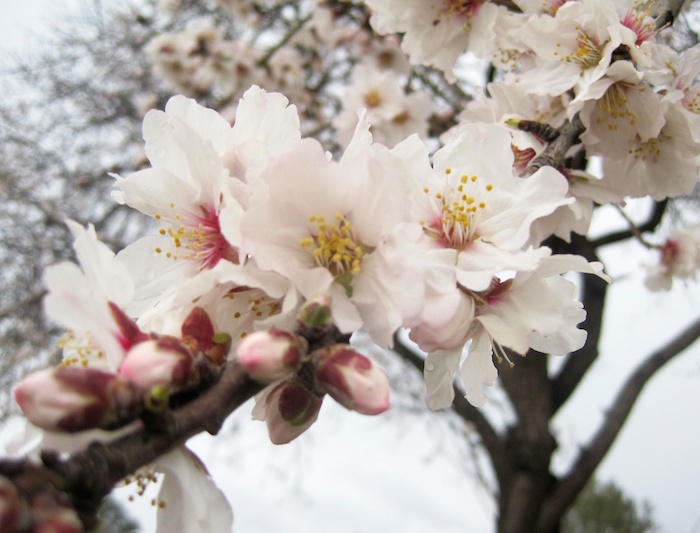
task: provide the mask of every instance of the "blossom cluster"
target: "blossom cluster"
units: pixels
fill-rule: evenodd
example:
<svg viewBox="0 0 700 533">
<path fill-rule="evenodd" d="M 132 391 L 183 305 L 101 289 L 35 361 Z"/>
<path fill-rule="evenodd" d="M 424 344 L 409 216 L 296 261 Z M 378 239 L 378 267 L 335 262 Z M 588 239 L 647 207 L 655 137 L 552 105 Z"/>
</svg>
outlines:
<svg viewBox="0 0 700 533">
<path fill-rule="evenodd" d="M 655 37 L 659 30 L 652 12 L 655 2 L 586 0 L 540 2 L 514 1 L 520 10 L 516 12 L 482 0 L 433 2 L 384 0 L 366 0 L 372 11 L 371 25 L 379 34 L 403 32 L 402 48 L 413 64 L 429 65 L 443 70 L 449 78 L 455 79 L 457 59 L 468 50 L 505 70 L 503 80 L 487 87 L 492 98 L 477 101 L 462 115 L 462 123 L 474 120 L 475 107 L 482 114 L 489 108 L 494 121 L 502 121 L 506 115 L 516 115 L 524 119 L 548 122 L 552 125 L 578 115 L 585 128 L 581 141 L 588 156 L 602 156 L 605 189 L 619 197 L 651 197 L 657 200 L 691 193 L 697 181 L 700 133 L 698 117 L 698 97 L 700 85 L 694 81 L 700 71 L 698 45 L 680 55 Z"/>
<path fill-rule="evenodd" d="M 163 111 L 150 111 L 144 121 L 145 150 L 152 166 L 126 177 L 116 176 L 115 199 L 154 218 L 160 225 L 159 233 L 133 243 L 104 265 L 107 255 L 91 233 L 76 229 L 76 247 L 88 284 L 76 281 L 81 274 L 73 264 L 55 267 L 73 271 L 70 286 L 62 285 L 53 270 L 49 271 L 47 311 L 75 332 L 83 332 L 96 341 L 112 368 L 134 381 L 164 366 L 171 372 L 190 357 L 175 353 L 168 364 L 158 363 L 166 341 L 158 337 L 186 339 L 186 324 L 196 309 L 235 346 L 255 331 L 294 329 L 302 304 L 326 294 L 331 318 L 340 333 L 348 336 L 362 327 L 379 346 L 390 347 L 397 331 L 405 326 L 418 346 L 428 353 L 426 376 L 429 404 L 436 409 L 450 404 L 453 392 L 452 381 L 466 344 L 472 346 L 461 370 L 468 400 L 480 406 L 486 399 L 482 386 L 492 384 L 497 373 L 491 357 L 508 359 L 505 349 L 524 355 L 531 347 L 546 353 L 565 354 L 582 347 L 586 333 L 576 327 L 585 317 L 572 283 L 560 276 L 569 270 L 603 275 L 601 265 L 572 256 L 553 255 L 541 241 L 562 225 L 555 213 L 574 204 L 566 176 L 547 166 L 523 178 L 514 153 L 514 137 L 505 125 L 465 124 L 433 157 L 416 134 L 390 148 L 374 141 L 363 109 L 344 155 L 336 162 L 315 139 L 301 137 L 298 114 L 283 95 L 252 87 L 239 103 L 233 127 L 214 111 L 184 97 L 173 97 Z M 80 301 L 80 317 L 62 309 L 78 285 L 97 287 Z M 144 378 L 146 390 L 160 384 L 156 378 Z M 101 310 L 88 300 L 100 291 Z M 119 269 L 119 284 L 105 272 Z M 211 347 L 198 345 L 194 352 L 206 352 Z M 138 326 L 128 321 L 126 316 L 138 317 Z"/>
</svg>

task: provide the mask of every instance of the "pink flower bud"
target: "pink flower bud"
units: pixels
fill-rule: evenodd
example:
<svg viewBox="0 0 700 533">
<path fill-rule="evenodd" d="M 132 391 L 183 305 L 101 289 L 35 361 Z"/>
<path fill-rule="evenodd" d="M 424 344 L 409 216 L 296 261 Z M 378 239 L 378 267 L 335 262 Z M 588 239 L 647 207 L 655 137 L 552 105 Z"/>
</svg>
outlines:
<svg viewBox="0 0 700 533">
<path fill-rule="evenodd" d="M 290 442 L 307 430 L 316 420 L 322 403 L 322 399 L 308 391 L 302 384 L 292 380 L 288 380 L 280 383 L 273 388 L 264 399 L 265 404 L 264 415 L 270 439 L 273 444 L 285 444 Z"/>
<path fill-rule="evenodd" d="M 316 362 L 316 375 L 321 389 L 327 393 L 346 408 L 367 415 L 377 415 L 387 410 L 390 405 L 389 399 L 390 391 L 387 375 L 376 365 L 371 360 L 355 351 L 351 346 L 338 344 L 319 350 L 312 355 Z"/>
<path fill-rule="evenodd" d="M 14 396 L 21 409 L 33 424 L 46 430 L 55 431 L 75 432 L 95 428 L 108 429 L 121 426 L 137 417 L 141 409 L 141 398 L 139 393 L 131 383 L 117 375 L 92 368 L 64 366 L 30 374 L 15 387 Z"/>
<path fill-rule="evenodd" d="M 183 388 L 186 384 L 193 366 L 193 358 L 179 340 L 171 337 L 162 337 L 157 339 L 139 343 L 128 352 L 119 370 L 119 374 L 135 384 L 143 391 L 149 391 L 157 386 L 164 387 L 170 392 L 174 392 Z"/>
<path fill-rule="evenodd" d="M 237 349 L 237 357 L 242 367 L 249 376 L 255 380 L 264 383 L 271 383 L 287 376 L 299 368 L 303 357 L 308 351 L 308 343 L 302 336 L 290 332 L 274 329 L 254 333 L 244 338 Z"/>
</svg>

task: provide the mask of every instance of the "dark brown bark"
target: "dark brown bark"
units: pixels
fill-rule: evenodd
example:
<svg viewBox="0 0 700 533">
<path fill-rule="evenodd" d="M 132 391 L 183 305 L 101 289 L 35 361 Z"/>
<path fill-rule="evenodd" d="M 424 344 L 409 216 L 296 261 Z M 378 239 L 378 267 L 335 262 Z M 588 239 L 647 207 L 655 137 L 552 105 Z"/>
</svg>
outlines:
<svg viewBox="0 0 700 533">
<path fill-rule="evenodd" d="M 526 357 L 515 362 L 515 368 L 501 370 L 500 375 L 502 384 L 512 403 L 517 415 L 517 423 L 509 429 L 505 438 L 506 450 L 508 457 L 508 474 L 501 482 L 499 504 L 498 533 L 521 533 L 532 529 L 537 520 L 540 506 L 548 491 L 551 483 L 549 469 L 551 457 L 556 447 L 556 442 L 549 430 L 549 423 L 552 411 L 550 399 L 550 384 L 547 372 L 547 358 L 541 354 L 531 353 Z"/>
</svg>

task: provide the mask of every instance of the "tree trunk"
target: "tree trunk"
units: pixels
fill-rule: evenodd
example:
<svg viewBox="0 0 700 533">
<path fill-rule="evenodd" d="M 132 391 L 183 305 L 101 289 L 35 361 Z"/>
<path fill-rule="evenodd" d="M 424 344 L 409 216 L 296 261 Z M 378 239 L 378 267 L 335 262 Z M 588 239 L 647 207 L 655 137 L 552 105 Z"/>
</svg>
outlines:
<svg viewBox="0 0 700 533">
<path fill-rule="evenodd" d="M 498 533 L 534 533 L 542 505 L 552 486 L 553 479 L 550 473 L 550 462 L 557 445 L 549 430 L 549 424 L 552 413 L 550 397 L 550 383 L 547 373 L 547 360 L 542 354 L 532 354 L 516 361 L 514 370 L 506 368 L 501 371 L 501 379 L 517 413 L 517 423 L 509 429 L 506 439 L 506 454 L 510 463 L 505 474 L 499 481 L 501 489 L 500 494 L 498 528 Z"/>
</svg>

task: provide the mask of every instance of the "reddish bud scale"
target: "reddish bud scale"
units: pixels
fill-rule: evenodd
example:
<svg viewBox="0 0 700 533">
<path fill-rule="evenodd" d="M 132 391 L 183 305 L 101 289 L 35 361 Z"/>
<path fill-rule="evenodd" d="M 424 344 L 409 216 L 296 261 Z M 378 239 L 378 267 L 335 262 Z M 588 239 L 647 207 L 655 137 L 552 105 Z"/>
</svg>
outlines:
<svg viewBox="0 0 700 533">
<path fill-rule="evenodd" d="M 194 354 L 202 353 L 209 359 L 217 365 L 222 365 L 227 361 L 231 346 L 231 337 L 223 332 L 216 333 L 210 318 L 206 311 L 200 307 L 194 307 L 190 313 L 184 321 L 181 327 L 183 342 L 190 346 Z"/>
<path fill-rule="evenodd" d="M 206 311 L 200 307 L 194 307 L 184 321 L 181 327 L 182 338 L 194 341 L 196 351 L 200 351 L 205 352 L 214 346 L 214 338 L 215 332 L 210 318 Z"/>
<path fill-rule="evenodd" d="M 172 368 L 170 379 L 170 383 L 176 387 L 185 387 L 190 379 L 193 367 L 193 356 L 180 340 L 173 337 L 165 336 L 167 337 L 161 337 L 156 340 L 156 345 L 158 349 L 165 351 L 172 352 L 173 356 L 176 360 Z M 181 355 L 178 358 L 176 354 Z"/>
<path fill-rule="evenodd" d="M 316 421 L 323 399 L 311 393 L 299 382 L 295 380 L 286 380 L 275 386 L 265 399 L 265 418 L 270 439 L 273 444 L 285 444 L 293 440 L 309 428 Z"/>
<path fill-rule="evenodd" d="M 320 407 L 321 401 L 300 384 L 293 382 L 286 382 L 278 386 L 281 388 L 278 402 L 278 406 L 280 414 L 285 421 L 294 426 L 300 426 L 315 418 Z"/>
<path fill-rule="evenodd" d="M 65 431 L 73 432 L 91 428 L 113 429 L 121 426 L 137 417 L 141 409 L 141 395 L 133 384 L 117 375 L 95 369 L 69 366 L 58 367 L 56 374 L 57 378 L 74 390 L 91 397 L 95 400 L 91 408 L 86 409 L 82 416 L 80 410 L 67 416 L 59 423 L 59 427 Z"/>
<path fill-rule="evenodd" d="M 90 398 L 91 401 L 82 408 L 66 415 L 57 424 L 60 429 L 69 432 L 74 432 L 99 426 L 103 416 L 109 410 L 111 382 L 120 379 L 113 374 L 90 368 L 67 366 L 57 367 L 55 378 L 69 389 Z"/>
<path fill-rule="evenodd" d="M 112 302 L 109 303 L 110 310 L 117 325 L 120 331 L 120 335 L 118 339 L 125 351 L 127 351 L 136 344 L 145 340 L 147 340 L 148 336 L 142 332 L 136 323 L 123 312 L 119 306 Z"/>
</svg>

